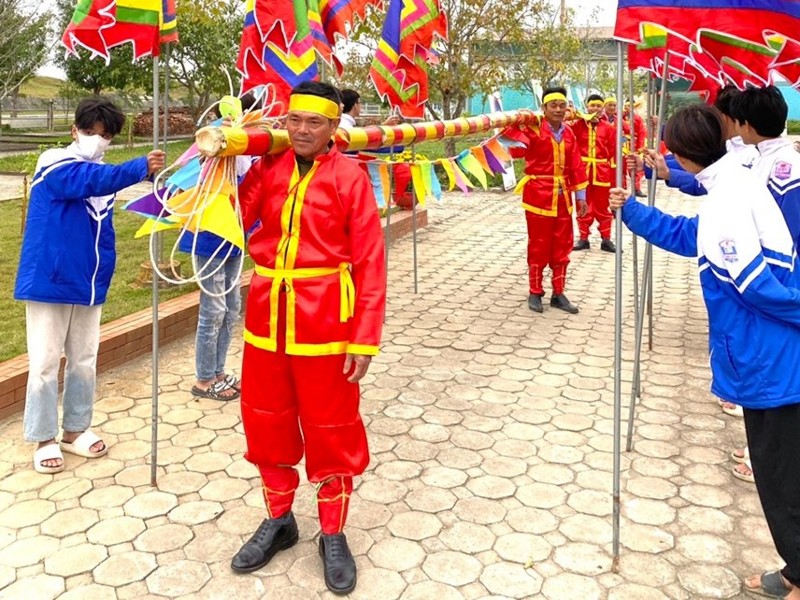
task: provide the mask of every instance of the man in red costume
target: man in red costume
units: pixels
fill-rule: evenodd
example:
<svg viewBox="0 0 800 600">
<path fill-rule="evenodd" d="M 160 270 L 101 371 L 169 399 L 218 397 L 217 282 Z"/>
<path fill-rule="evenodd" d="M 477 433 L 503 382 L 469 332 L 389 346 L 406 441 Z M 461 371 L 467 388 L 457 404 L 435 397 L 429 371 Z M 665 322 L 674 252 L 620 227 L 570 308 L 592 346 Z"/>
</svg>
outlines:
<svg viewBox="0 0 800 600">
<path fill-rule="evenodd" d="M 596 220 L 601 238 L 600 250 L 615 253 L 615 246 L 611 239 L 611 226 L 613 217 L 608 208 L 610 186 L 615 175 L 616 130 L 607 120 L 602 119 L 604 103 L 603 98 L 595 93 L 587 98 L 587 113 L 572 122 L 571 127 L 576 136 L 582 159 L 586 167 L 588 180 L 587 195 L 588 211 L 586 215 L 578 217 L 579 239 L 572 250 L 577 251 L 590 249 L 589 237 L 590 227 Z"/>
<path fill-rule="evenodd" d="M 634 152 L 638 155 L 642 156 L 646 146 L 647 129 L 643 119 L 636 112 L 631 110 L 630 102 L 626 102 L 624 106 L 623 117 L 623 133 L 627 142 L 624 147 L 624 154 L 630 154 L 631 121 L 629 117 L 633 111 L 633 121 L 634 125 L 633 130 L 635 137 L 635 145 Z M 610 97 L 605 100 L 605 118 L 610 124 L 615 125 L 615 121 L 617 110 L 617 99 L 614 97 Z M 641 189 L 641 184 L 643 177 L 643 171 L 636 173 L 635 184 L 635 192 L 637 197 L 645 197 L 646 195 Z"/>
<path fill-rule="evenodd" d="M 572 192 L 576 194 L 578 217 L 587 213 L 586 195 L 587 178 L 574 133 L 564 123 L 567 106 L 566 91 L 562 86 L 545 90 L 542 97 L 543 119 L 536 125 L 506 128 L 503 135 L 522 144 L 525 150 L 521 155 L 526 161 L 525 174 L 515 190 L 522 191 L 522 205 L 525 210 L 528 234 L 527 258 L 529 267 L 529 309 L 542 313 L 543 272 L 546 265 L 551 267 L 553 294 L 549 305 L 573 314 L 578 313 L 578 308 L 569 301 L 564 293 L 569 255 L 573 245 L 573 232 L 572 219 L 573 205 Z"/>
<path fill-rule="evenodd" d="M 385 272 L 381 225 L 369 178 L 354 161 L 341 154 L 331 140 L 340 120 L 341 95 L 332 85 L 307 81 L 292 89 L 286 126 L 293 148 L 278 155 L 265 156 L 251 168 L 239 191 L 245 231 L 260 221 L 248 242 L 250 254 L 256 265 L 247 300 L 242 385 L 242 415 L 247 444 L 245 458 L 259 468 L 268 517 L 232 559 L 232 569 L 243 574 L 264 567 L 277 552 L 290 547 L 298 541 L 298 530 L 291 508 L 300 476 L 295 468 L 305 453 L 307 479 L 317 486 L 317 502 L 322 533 L 319 543 L 327 588 L 337 594 L 347 594 L 356 586 L 356 566 L 343 533 L 354 477 L 364 471 L 369 461 L 366 433 L 359 411 L 359 380 L 364 376 L 380 342 L 385 305 Z"/>
</svg>

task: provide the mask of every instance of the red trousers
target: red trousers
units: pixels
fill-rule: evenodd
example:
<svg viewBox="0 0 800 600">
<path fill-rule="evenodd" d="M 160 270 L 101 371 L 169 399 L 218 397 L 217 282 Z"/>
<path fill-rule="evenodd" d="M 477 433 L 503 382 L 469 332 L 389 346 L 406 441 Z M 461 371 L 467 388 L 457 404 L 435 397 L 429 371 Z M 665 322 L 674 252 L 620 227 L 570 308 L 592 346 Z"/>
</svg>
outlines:
<svg viewBox="0 0 800 600">
<path fill-rule="evenodd" d="M 300 478 L 295 468 L 305 453 L 307 480 L 318 485 L 317 500 L 321 527 L 324 534 L 339 533 L 344 526 L 353 485 L 353 476 L 363 473 L 369 462 L 366 432 L 359 413 L 359 386 L 346 380 L 347 375 L 343 374 L 345 355 L 311 356 L 295 356 L 285 354 L 284 324 L 285 304 L 282 293 L 279 314 L 277 352 L 270 352 L 245 343 L 243 360 L 241 405 L 243 423 L 247 444 L 246 459 L 258 467 L 262 478 L 265 503 L 270 518 L 277 518 L 290 511 Z M 248 303 L 248 310 L 256 305 Z"/>
<path fill-rule="evenodd" d="M 529 269 L 529 282 L 530 294 L 543 294 L 543 272 L 545 267 L 549 265 L 552 271 L 552 286 L 554 295 L 563 293 L 565 285 L 567 267 L 573 244 L 573 233 L 572 216 L 559 205 L 558 217 L 550 217 L 537 215 L 528 211 L 525 212 L 528 234 L 527 258 Z"/>
<path fill-rule="evenodd" d="M 610 239 L 611 235 L 611 227 L 613 216 L 609 209 L 609 196 L 610 188 L 608 187 L 589 185 L 587 188 L 587 199 L 588 211 L 586 215 L 577 218 L 580 239 L 586 240 L 589 236 L 591 225 L 596 221 L 598 224 L 598 229 L 602 239 Z"/>
<path fill-rule="evenodd" d="M 637 172 L 635 176 L 635 190 L 640 191 L 641 191 L 641 184 L 644 176 L 644 172 L 642 171 L 637 171 Z"/>
</svg>

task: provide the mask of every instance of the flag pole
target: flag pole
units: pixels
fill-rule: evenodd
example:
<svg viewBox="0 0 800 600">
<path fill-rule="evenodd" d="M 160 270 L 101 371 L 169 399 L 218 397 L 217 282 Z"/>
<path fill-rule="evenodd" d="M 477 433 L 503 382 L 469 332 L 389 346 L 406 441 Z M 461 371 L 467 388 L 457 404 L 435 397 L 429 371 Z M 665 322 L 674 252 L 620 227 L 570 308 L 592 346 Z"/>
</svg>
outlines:
<svg viewBox="0 0 800 600">
<path fill-rule="evenodd" d="M 622 226 L 621 210 L 617 210 L 615 216 L 615 235 L 616 243 L 615 266 L 615 294 L 614 369 L 613 474 L 612 555 L 612 571 L 617 573 L 619 565 L 620 496 L 621 464 L 621 382 L 622 318 Z M 624 89 L 623 76 L 623 42 L 617 41 L 617 98 L 616 135 L 617 139 L 616 154 L 617 163 L 616 178 L 616 187 L 622 187 L 623 175 L 622 137 L 623 137 L 621 101 Z"/>
<path fill-rule="evenodd" d="M 416 211 L 417 199 L 414 192 L 412 192 L 412 241 L 413 263 L 414 293 L 418 295 L 418 266 L 417 243 L 417 215 Z M 412 158 L 411 160 L 412 168 L 416 161 L 415 142 L 411 142 L 411 148 Z M 412 175 L 412 182 L 413 180 L 413 173 Z"/>
<path fill-rule="evenodd" d="M 636 355 L 634 363 L 634 384 L 639 382 L 641 369 L 640 358 L 645 312 L 647 305 L 647 299 L 652 297 L 652 244 L 647 242 L 645 246 L 644 266 L 643 268 L 641 298 L 639 305 L 640 310 L 637 322 L 638 327 L 635 333 L 635 349 Z M 661 87 L 661 98 L 659 106 L 659 125 L 655 134 L 654 140 L 655 148 L 659 147 L 661 140 L 661 124 L 664 118 L 667 76 L 669 65 L 669 52 L 665 53 Z M 627 428 L 626 451 L 632 451 L 632 439 L 635 414 L 635 399 L 636 385 L 634 385 L 629 406 L 629 411 Z M 653 206 L 655 202 L 657 172 L 653 168 L 648 186 L 648 206 Z M 637 395 L 642 396 L 640 387 Z"/>
<path fill-rule="evenodd" d="M 633 287 L 634 309 L 634 325 L 635 331 L 639 331 L 640 327 L 639 322 L 640 318 L 639 309 L 639 281 L 638 236 L 633 233 L 632 242 L 633 266 Z M 633 71 L 630 67 L 630 59 L 628 64 L 629 78 L 630 126 L 630 146 L 629 150 L 631 154 L 635 153 L 637 145 L 636 133 L 634 125 L 634 88 Z M 638 369 L 635 372 L 632 384 L 632 391 L 631 402 L 634 402 L 634 397 L 639 395 L 640 383 L 640 373 Z M 636 185 L 635 184 L 635 170 L 630 173 L 631 181 L 631 186 L 630 195 L 635 196 Z M 640 346 L 637 346 L 635 350 L 636 357 L 634 361 L 638 366 L 640 354 Z"/>
<path fill-rule="evenodd" d="M 386 199 L 386 214 L 384 235 L 385 249 L 385 262 L 386 284 L 388 286 L 389 259 L 390 249 L 390 241 L 391 209 L 395 183 L 394 178 L 394 147 L 392 146 L 389 155 L 389 183 L 388 196 Z"/>
<path fill-rule="evenodd" d="M 157 460 L 159 379 L 158 369 L 159 365 L 159 292 L 157 270 L 158 265 L 152 265 L 152 271 L 152 386 L 151 409 L 151 451 L 150 480 L 151 486 L 157 486 Z M 159 120 L 158 116 L 159 106 L 159 56 L 153 56 L 153 149 L 157 150 L 159 146 Z M 159 254 L 155 254 L 155 260 L 159 261 Z"/>
</svg>

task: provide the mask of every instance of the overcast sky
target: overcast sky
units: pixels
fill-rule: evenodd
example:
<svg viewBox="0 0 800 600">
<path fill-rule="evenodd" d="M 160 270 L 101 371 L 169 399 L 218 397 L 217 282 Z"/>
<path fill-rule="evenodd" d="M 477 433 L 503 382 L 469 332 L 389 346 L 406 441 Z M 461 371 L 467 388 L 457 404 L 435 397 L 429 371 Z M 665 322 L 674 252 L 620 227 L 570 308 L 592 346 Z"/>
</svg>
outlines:
<svg viewBox="0 0 800 600">
<path fill-rule="evenodd" d="M 597 22 L 590 24 L 598 26 L 613 26 L 615 19 L 615 14 L 617 2 L 614 0 L 566 0 L 567 6 L 576 10 L 576 20 L 578 24 L 582 25 L 586 24 L 587 18 L 595 8 L 598 8 Z M 50 64 L 37 71 L 39 75 L 63 78 L 64 72 Z M 47 7 L 55 8 L 55 0 L 40 0 L 41 4 Z M 559 3 L 561 0 L 550 0 L 555 3 Z M 61 48 L 55 51 L 60 52 Z"/>
</svg>

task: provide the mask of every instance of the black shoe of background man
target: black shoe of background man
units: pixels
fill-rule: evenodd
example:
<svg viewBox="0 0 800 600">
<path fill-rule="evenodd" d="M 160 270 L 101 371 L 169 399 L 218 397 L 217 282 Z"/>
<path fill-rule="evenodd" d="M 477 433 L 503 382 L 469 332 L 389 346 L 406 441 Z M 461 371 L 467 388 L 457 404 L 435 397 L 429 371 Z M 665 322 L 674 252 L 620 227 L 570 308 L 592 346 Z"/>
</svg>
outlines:
<svg viewBox="0 0 800 600">
<path fill-rule="evenodd" d="M 573 248 L 573 251 L 579 251 L 586 250 L 590 249 L 590 244 L 588 240 L 589 239 L 579 239 L 575 244 Z"/>
<path fill-rule="evenodd" d="M 609 239 L 603 239 L 601 242 L 600 249 L 607 252 L 614 253 L 616 252 L 616 247 L 614 243 Z"/>
<path fill-rule="evenodd" d="M 350 593 L 356 586 L 357 573 L 355 562 L 347 543 L 346 536 L 342 533 L 327 535 L 321 535 L 319 542 L 319 551 L 323 561 L 324 578 L 327 588 L 335 594 L 344 595 Z"/>
<path fill-rule="evenodd" d="M 646 195 L 641 189 L 636 189 L 635 192 L 636 197 L 640 198 L 644 198 L 647 197 L 647 193 Z"/>
<path fill-rule="evenodd" d="M 542 299 L 541 295 L 537 294 L 530 294 L 528 300 L 528 305 L 529 309 L 535 312 L 542 313 L 543 311 Z"/>
<path fill-rule="evenodd" d="M 263 567 L 280 551 L 290 548 L 298 542 L 299 537 L 297 525 L 293 513 L 289 512 L 281 517 L 274 519 L 265 519 L 258 528 L 254 534 L 242 547 L 232 559 L 231 567 L 234 572 L 241 573 L 250 573 Z"/>
<path fill-rule="evenodd" d="M 563 310 L 571 314 L 576 314 L 580 311 L 576 306 L 572 304 L 564 294 L 552 295 L 550 302 L 550 306 L 558 309 Z"/>
</svg>

